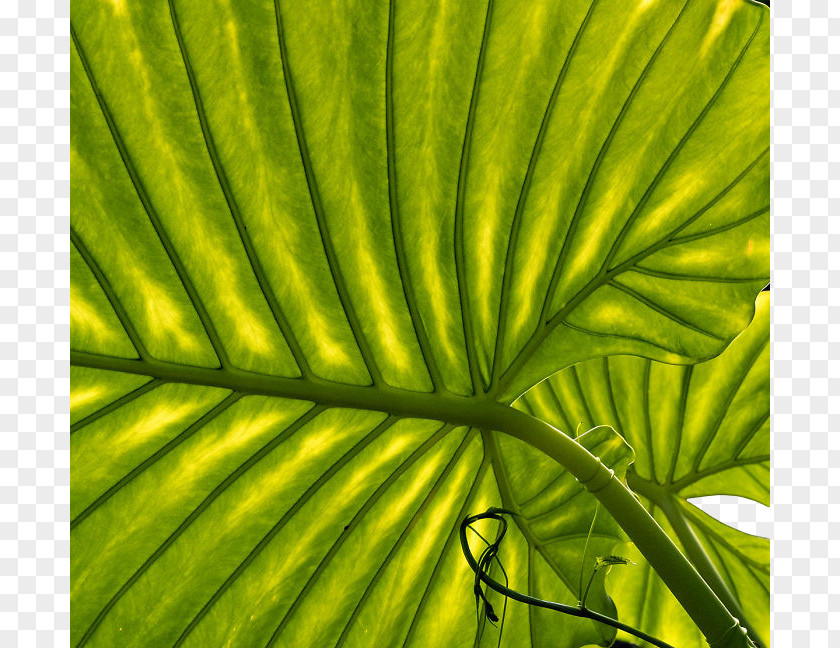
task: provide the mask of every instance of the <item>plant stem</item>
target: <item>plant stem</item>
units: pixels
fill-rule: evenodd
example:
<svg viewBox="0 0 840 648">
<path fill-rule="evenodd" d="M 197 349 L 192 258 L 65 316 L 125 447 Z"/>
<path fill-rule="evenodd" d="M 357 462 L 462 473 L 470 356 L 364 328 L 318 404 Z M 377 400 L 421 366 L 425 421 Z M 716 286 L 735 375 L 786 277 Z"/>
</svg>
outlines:
<svg viewBox="0 0 840 648">
<path fill-rule="evenodd" d="M 631 472 L 628 476 L 628 482 L 633 489 L 651 501 L 662 510 L 689 558 L 704 579 L 746 630 L 757 648 L 763 648 L 763 644 L 758 639 L 755 631 L 746 619 L 739 603 L 723 579 L 682 512 L 678 507 L 674 496 L 668 489 L 640 478 Z"/>
<path fill-rule="evenodd" d="M 580 445 L 545 423 L 532 418 L 528 424 L 508 433 L 529 443 L 558 461 L 589 489 L 610 513 L 659 575 L 704 635 L 712 648 L 754 648 L 755 644 L 741 632 L 739 624 L 715 593 L 623 482 L 609 469 Z M 508 432 L 507 426 L 500 431 Z"/>
<path fill-rule="evenodd" d="M 583 608 L 585 606 L 586 599 L 592 583 L 597 572 L 597 569 L 593 569 L 592 574 L 591 574 L 585 590 L 583 593 L 580 604 Z"/>
</svg>

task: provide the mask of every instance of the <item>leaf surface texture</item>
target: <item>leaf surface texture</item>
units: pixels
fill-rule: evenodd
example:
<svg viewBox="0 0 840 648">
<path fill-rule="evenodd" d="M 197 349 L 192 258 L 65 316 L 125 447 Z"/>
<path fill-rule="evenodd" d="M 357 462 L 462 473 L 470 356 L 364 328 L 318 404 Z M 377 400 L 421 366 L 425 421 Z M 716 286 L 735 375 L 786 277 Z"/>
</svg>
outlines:
<svg viewBox="0 0 840 648">
<path fill-rule="evenodd" d="M 575 601 L 583 540 L 595 501 L 541 460 L 531 465 L 510 439 L 436 414 L 435 398 L 506 405 L 544 377 L 586 359 L 622 353 L 682 364 L 713 356 L 746 326 L 768 274 L 768 12 L 747 2 L 589 2 L 343 3 L 339 6 L 286 2 L 76 0 L 72 9 L 71 85 L 72 155 L 72 640 L 90 646 L 470 645 L 476 635 L 470 573 L 457 547 L 456 524 L 464 514 L 500 504 L 532 508 L 506 541 L 506 565 L 515 586 L 558 601 Z M 592 623 L 510 607 L 503 638 L 506 646 L 578 645 L 601 639 Z M 608 463 L 627 467 L 629 448 L 603 428 L 580 438 Z M 612 545 L 622 534 L 604 515 L 595 544 Z M 394 404 L 423 403 L 412 417 Z M 614 609 L 602 590 L 594 599 L 603 610 Z"/>
</svg>

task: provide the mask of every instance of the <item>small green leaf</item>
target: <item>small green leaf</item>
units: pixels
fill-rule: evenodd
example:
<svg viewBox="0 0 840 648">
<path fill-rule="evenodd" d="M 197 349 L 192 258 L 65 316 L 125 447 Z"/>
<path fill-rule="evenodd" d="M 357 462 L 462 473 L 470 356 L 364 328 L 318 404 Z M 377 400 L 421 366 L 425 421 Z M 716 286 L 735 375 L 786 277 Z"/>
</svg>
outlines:
<svg viewBox="0 0 840 648">
<path fill-rule="evenodd" d="M 632 561 L 624 557 L 613 555 L 607 556 L 597 556 L 595 562 L 595 569 L 599 569 L 605 566 L 618 565 L 637 564 Z"/>
</svg>

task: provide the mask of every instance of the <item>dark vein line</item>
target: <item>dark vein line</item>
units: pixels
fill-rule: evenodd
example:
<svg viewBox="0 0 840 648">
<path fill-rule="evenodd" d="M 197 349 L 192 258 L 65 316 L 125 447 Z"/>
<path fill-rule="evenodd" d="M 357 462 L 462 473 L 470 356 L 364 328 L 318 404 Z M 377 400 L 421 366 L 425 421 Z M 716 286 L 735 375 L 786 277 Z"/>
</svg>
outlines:
<svg viewBox="0 0 840 648">
<path fill-rule="evenodd" d="M 527 399 L 523 399 L 517 403 L 520 405 L 522 410 L 523 411 L 532 416 L 537 416 L 535 408 L 531 404 Z"/>
<path fill-rule="evenodd" d="M 434 583 L 442 567 L 444 559 L 458 535 L 458 529 L 461 521 L 467 513 L 489 464 L 485 457 L 479 466 L 476 475 L 460 510 L 455 519 L 454 526 L 448 535 L 443 548 L 436 562 L 414 614 L 401 648 L 407 648 L 426 604 Z"/>
<path fill-rule="evenodd" d="M 128 590 L 141 578 L 168 549 L 207 508 L 234 482 L 290 436 L 315 418 L 325 407 L 315 406 L 266 444 L 242 464 L 211 491 L 204 499 L 137 570 L 132 575 L 104 606 L 78 643 L 77 648 L 84 646 L 91 638 L 106 616 Z"/>
<path fill-rule="evenodd" d="M 528 524 L 540 521 L 553 516 L 561 506 L 565 506 L 580 495 L 588 491 L 577 482 L 573 482 L 572 487 L 572 493 L 564 493 L 564 498 L 555 504 L 551 509 L 536 515 L 528 517 Z M 542 546 L 545 541 L 539 538 L 538 545 Z M 564 469 L 562 474 L 557 477 L 561 477 L 566 474 L 570 474 Z M 537 534 L 533 533 L 534 538 L 537 538 Z M 569 487 L 563 487 L 563 490 L 567 490 Z M 520 504 L 520 509 L 525 506 Z M 581 486 L 575 489 L 574 486 Z M 555 478 L 555 483 L 559 479 Z"/>
<path fill-rule="evenodd" d="M 673 273 L 655 270 L 636 265 L 632 270 L 633 272 L 662 279 L 706 283 L 722 283 L 735 284 L 752 283 L 758 281 L 766 281 L 766 277 L 751 277 L 741 278 L 708 276 L 696 275 Z"/>
<path fill-rule="evenodd" d="M 533 176 L 556 99 L 562 86 L 571 63 L 577 51 L 577 48 L 598 0 L 593 0 L 578 29 L 558 75 L 547 104 L 534 145 L 520 192 L 514 214 L 506 253 L 498 319 L 496 342 L 491 373 L 490 392 L 495 388 L 498 377 L 499 364 L 502 360 L 508 316 L 508 311 L 513 273 L 513 261 L 525 206 L 532 182 Z"/>
<path fill-rule="evenodd" d="M 533 597 L 537 597 L 535 582 L 534 559 L 534 548 L 529 542 L 528 547 L 528 594 Z M 531 648 L 537 647 L 536 636 L 536 629 L 534 619 L 535 606 L 528 605 L 528 613 L 529 629 L 531 644 Z"/>
<path fill-rule="evenodd" d="M 518 504 L 521 510 L 527 507 L 532 503 L 543 496 L 564 477 L 570 474 L 562 468 L 557 475 L 550 479 L 547 484 L 533 495 Z M 557 506 L 564 504 L 566 500 L 565 500 Z M 549 512 L 554 512 L 555 508 Z"/>
<path fill-rule="evenodd" d="M 738 585 L 720 551 L 713 543 L 709 543 L 709 547 L 714 553 L 726 578 L 729 583 L 729 589 L 732 594 L 732 597 L 742 606 L 743 602 L 738 594 Z M 752 573 L 751 569 L 747 567 L 748 572 Z"/>
<path fill-rule="evenodd" d="M 548 387 L 549 392 L 558 411 L 562 416 L 566 424 L 566 432 L 570 435 L 574 436 L 574 429 L 576 429 L 576 425 L 571 417 L 564 407 L 551 379 L 544 381 Z"/>
<path fill-rule="evenodd" d="M 573 434 L 572 429 L 572 424 L 571 420 L 567 415 L 565 411 L 551 379 L 549 379 L 543 382 L 546 386 L 553 403 L 557 410 L 557 413 L 561 416 L 565 430 L 568 434 Z"/>
<path fill-rule="evenodd" d="M 592 534 L 584 533 L 568 534 L 562 533 L 558 535 L 543 539 L 541 541 L 544 546 L 551 544 L 557 544 L 562 542 L 582 539 L 587 537 L 598 538 L 605 538 L 615 541 L 617 540 L 616 536 L 608 533 L 597 533 L 593 532 Z"/>
<path fill-rule="evenodd" d="M 770 594 L 769 586 L 759 575 L 756 570 L 747 567 L 747 571 L 760 586 L 764 592 L 768 595 Z M 759 573 L 766 574 L 769 572 L 763 572 L 763 571 Z"/>
<path fill-rule="evenodd" d="M 609 365 L 609 357 L 603 357 L 603 363 L 604 379 L 605 379 L 610 405 L 612 410 L 617 431 L 626 439 L 626 431 L 621 419 L 617 406 L 612 384 Z"/>
<path fill-rule="evenodd" d="M 494 0 L 488 0 L 484 25 L 471 96 L 460 160 L 454 219 L 454 249 L 456 273 L 469 369 L 473 387 L 473 393 L 477 394 L 483 388 L 476 357 L 475 340 L 468 291 L 465 267 L 464 232 L 464 216 L 463 211 L 470 149 L 475 116 L 479 95 L 480 83 L 489 36 L 492 11 Z"/>
<path fill-rule="evenodd" d="M 383 382 L 382 376 L 372 351 L 365 337 L 362 326 L 353 306 L 339 263 L 328 226 L 303 129 L 301 113 L 298 105 L 290 70 L 289 58 L 283 31 L 279 0 L 274 0 L 279 49 L 284 78 L 284 82 L 299 151 L 313 210 L 329 267 L 338 296 L 353 335 L 372 381 L 375 386 Z"/>
<path fill-rule="evenodd" d="M 710 99 L 703 107 L 686 132 L 664 162 L 641 198 L 634 208 L 612 245 L 602 265 L 600 272 L 606 271 L 618 252 L 631 227 L 637 220 L 640 212 L 646 205 L 651 196 L 687 141 L 688 141 L 705 118 L 726 87 L 739 66 L 756 35 L 763 19 L 762 14 L 752 34 L 743 47 L 720 84 Z"/>
<path fill-rule="evenodd" d="M 386 139 L 388 174 L 388 189 L 391 226 L 398 270 L 409 313 L 423 358 L 435 391 L 445 388 L 445 383 L 438 366 L 417 304 L 416 295 L 405 250 L 399 206 L 397 186 L 393 97 L 393 69 L 395 30 L 395 0 L 390 0 L 389 6 L 388 36 L 386 53 L 385 98 Z"/>
<path fill-rule="evenodd" d="M 536 550 L 555 573 L 567 589 L 567 590 L 573 594 L 577 592 L 577 585 L 574 578 L 569 577 L 566 572 L 562 571 L 554 559 L 547 552 L 543 543 L 539 541 L 536 545 Z"/>
<path fill-rule="evenodd" d="M 645 571 L 643 589 L 643 595 L 639 599 L 637 618 L 639 618 L 639 626 L 644 627 L 648 625 L 645 619 L 645 612 L 649 609 L 648 602 L 650 600 L 648 594 L 651 577 L 650 579 L 653 569 L 648 562 L 647 568 Z"/>
<path fill-rule="evenodd" d="M 728 470 L 768 462 L 770 459 L 770 454 L 752 457 L 747 459 L 735 460 L 720 464 L 714 466 L 698 472 L 693 472 L 678 480 L 672 483 L 673 491 L 679 491 L 711 475 Z M 767 485 L 759 482 L 759 485 L 766 489 Z M 752 477 L 748 471 L 745 473 Z"/>
<path fill-rule="evenodd" d="M 728 550 L 736 560 L 740 559 L 745 562 L 745 570 L 753 579 L 757 581 L 763 590 L 769 595 L 769 588 L 753 569 L 755 569 L 764 574 L 769 574 L 769 566 L 765 568 L 755 561 L 745 558 L 744 554 L 734 546 L 715 533 L 698 519 L 696 523 L 703 528 L 702 532 L 707 545 L 716 556 L 728 582 L 729 595 L 738 605 L 743 606 L 744 602 L 738 591 L 738 584 L 721 552 L 717 545 L 720 544 L 722 549 Z M 744 621 L 750 622 L 750 618 Z"/>
<path fill-rule="evenodd" d="M 430 503 L 436 496 L 440 488 L 447 479 L 454 467 L 458 462 L 469 444 L 475 437 L 475 430 L 471 429 L 466 434 L 451 458 L 431 488 L 428 494 L 412 517 L 387 555 L 382 562 L 366 588 L 345 625 L 344 629 L 336 644 L 335 648 L 339 648 L 345 643 L 351 629 L 356 620 L 361 613 L 367 601 L 380 579 L 403 544 L 412 531 Z"/>
<path fill-rule="evenodd" d="M 651 56 L 624 102 L 605 139 L 591 168 L 575 209 L 572 215 L 562 247 L 552 274 L 540 316 L 540 325 L 544 327 L 549 318 L 548 315 L 564 264 L 571 248 L 571 243 L 575 236 L 580 219 L 588 200 L 591 189 L 599 173 L 601 165 L 609 150 L 614 137 L 620 128 L 626 115 L 649 72 L 679 22 L 691 0 L 686 1 L 675 20 Z"/>
<path fill-rule="evenodd" d="M 658 484 L 656 465 L 653 443 L 652 427 L 650 413 L 650 388 L 651 384 L 650 379 L 652 362 L 649 360 L 645 360 L 645 368 L 643 376 L 643 398 L 642 407 L 644 414 L 645 427 L 650 466 L 650 476 L 654 483 Z"/>
<path fill-rule="evenodd" d="M 313 586 L 349 537 L 381 497 L 415 462 L 421 458 L 447 434 L 454 426 L 445 424 L 410 454 L 380 485 L 368 498 L 354 516 L 347 528 L 332 545 L 309 578 L 306 583 L 280 621 L 278 625 L 266 644 L 266 648 L 274 646 L 281 634 L 300 606 Z"/>
<path fill-rule="evenodd" d="M 768 563 L 767 567 L 756 567 L 755 565 L 747 566 L 746 570 L 760 586 L 765 593 L 769 595 L 770 594 L 769 587 L 769 583 L 766 583 L 760 575 L 769 576 L 770 574 L 770 568 Z"/>
<path fill-rule="evenodd" d="M 735 556 L 736 556 L 745 563 L 751 565 L 763 573 L 769 572 L 769 566 L 765 567 L 763 564 L 744 553 L 740 549 L 729 542 L 718 533 L 695 511 L 691 508 L 697 508 L 692 506 L 687 508 L 686 514 L 698 527 L 702 528 L 703 533 L 707 536 L 707 542 L 710 546 L 714 546 L 713 540 L 725 547 Z M 749 537 L 758 537 L 739 530 L 726 526 Z"/>
<path fill-rule="evenodd" d="M 771 148 L 767 147 L 728 185 L 685 222 L 678 226 L 662 239 L 645 250 L 643 250 L 601 276 L 596 276 L 572 299 L 541 328 L 531 338 L 517 354 L 513 361 L 503 373 L 496 391 L 501 391 L 510 384 L 552 330 L 561 324 L 570 326 L 565 320 L 568 316 L 574 310 L 598 288 L 617 275 L 632 267 L 638 262 L 667 247 L 724 231 L 732 228 L 764 213 L 768 208 L 763 209 L 735 223 L 698 235 L 692 235 L 677 239 L 677 234 L 687 228 L 721 200 L 744 179 L 769 152 Z M 663 347 L 658 347 L 665 351 L 671 351 Z"/>
<path fill-rule="evenodd" d="M 769 483 L 769 474 L 767 476 L 767 481 L 763 481 L 749 470 L 746 467 L 742 472 L 757 485 L 765 491 L 769 493 L 770 484 Z M 753 465 L 757 464 L 761 467 L 764 466 L 768 473 L 770 468 L 769 464 L 770 458 L 770 454 L 759 457 L 752 458 L 755 460 L 748 463 Z M 757 460 L 761 458 L 761 461 Z"/>
<path fill-rule="evenodd" d="M 482 439 L 492 467 L 503 506 L 517 514 L 521 507 L 515 498 L 507 475 L 503 467 L 498 441 L 493 432 L 486 430 L 482 430 Z M 513 519 L 519 524 L 518 517 Z"/>
<path fill-rule="evenodd" d="M 765 412 L 756 423 L 752 429 L 745 437 L 739 445 L 733 456 L 737 459 L 746 448 L 756 435 L 762 428 L 769 418 L 770 414 L 769 410 Z"/>
<path fill-rule="evenodd" d="M 658 313 L 680 325 L 708 337 L 724 342 L 727 340 L 697 326 L 675 314 L 671 312 L 635 290 L 623 284 L 614 278 L 606 284 L 623 292 Z"/>
<path fill-rule="evenodd" d="M 725 583 L 730 595 L 737 603 L 742 604 L 742 602 L 737 595 L 737 585 L 727 564 L 714 542 L 710 542 L 708 538 L 705 538 L 707 546 L 714 554 L 718 562 L 717 564 L 710 560 L 719 574 L 722 570 Z"/>
<path fill-rule="evenodd" d="M 654 302 L 649 298 L 645 296 L 615 279 L 613 279 L 607 285 L 611 286 L 626 294 L 657 313 L 681 326 L 700 334 L 722 342 L 727 340 L 697 326 Z"/>
<path fill-rule="evenodd" d="M 71 521 L 70 528 L 74 529 L 103 505 L 120 490 L 189 438 L 196 432 L 208 424 L 242 397 L 241 393 L 233 392 L 207 412 L 192 424 L 160 448 L 116 482 L 97 498 Z"/>
<path fill-rule="evenodd" d="M 769 595 L 770 593 L 769 584 L 762 579 L 753 571 L 754 577 L 761 586 L 764 591 Z M 769 571 L 767 572 L 761 571 L 761 573 L 769 575 Z"/>
<path fill-rule="evenodd" d="M 769 212 L 771 206 L 767 205 L 746 216 L 726 224 L 700 232 L 693 234 L 671 239 L 666 243 L 661 246 L 661 249 L 675 245 L 691 242 L 705 238 L 708 238 L 735 228 L 747 223 Z"/>
<path fill-rule="evenodd" d="M 258 556 L 312 497 L 335 475 L 399 419 L 390 415 L 380 423 L 325 471 L 296 501 L 282 516 L 280 520 L 270 529 L 213 594 L 196 614 L 175 642 L 172 648 L 177 648 L 182 645 L 197 626 L 206 616 L 213 606 L 244 572 Z"/>
<path fill-rule="evenodd" d="M 583 407 L 586 416 L 588 420 L 589 429 L 596 424 L 596 422 L 588 405 L 585 393 L 582 387 L 581 381 L 580 381 L 576 365 L 571 367 L 571 373 L 573 377 L 576 388 L 579 394 L 580 401 Z M 577 430 L 573 433 L 577 439 Z"/>
<path fill-rule="evenodd" d="M 83 418 L 71 425 L 70 430 L 71 435 L 102 417 L 110 413 L 152 390 L 165 382 L 161 380 L 154 378 L 147 382 Z"/>
<path fill-rule="evenodd" d="M 707 436 L 699 452 L 695 457 L 692 468 L 692 472 L 697 472 L 714 439 L 720 431 L 729 409 L 747 377 L 753 368 L 770 340 L 759 346 L 758 351 L 751 356 L 748 362 L 744 365 L 745 369 L 741 372 L 740 377 L 737 381 L 727 397 L 720 411 L 720 415 L 715 425 Z"/>
<path fill-rule="evenodd" d="M 564 321 L 560 323 L 566 327 L 584 334 L 596 337 L 606 337 L 637 342 L 654 348 L 664 352 L 672 352 L 669 348 L 658 344 L 651 341 L 624 335 L 613 333 L 606 333 L 590 330 Z"/>
<path fill-rule="evenodd" d="M 771 148 L 767 147 L 736 176 L 733 180 L 691 217 L 673 230 L 662 239 L 647 249 L 637 253 L 608 272 L 606 277 L 612 277 L 627 269 L 634 267 L 636 263 L 667 247 L 696 240 L 732 229 L 768 211 L 769 207 L 765 207 L 747 216 L 717 228 L 696 234 L 680 237 L 676 236 L 695 222 L 704 214 L 717 204 L 731 191 L 769 154 Z"/>
<path fill-rule="evenodd" d="M 665 484 L 672 484 L 680 452 L 681 444 L 685 423 L 687 404 L 693 370 L 694 365 L 690 365 L 682 370 L 682 385 L 678 416 L 676 443 L 672 455 L 669 469 L 665 480 Z"/>
<path fill-rule="evenodd" d="M 244 222 L 239 206 L 234 197 L 233 192 L 219 155 L 209 124 L 198 85 L 177 15 L 174 0 L 168 0 L 172 24 L 188 79 L 206 148 L 214 169 L 215 175 L 225 199 L 250 265 L 259 287 L 301 373 L 305 377 L 311 376 L 311 370 L 299 343 L 292 330 L 272 290 L 271 286 Z"/>
<path fill-rule="evenodd" d="M 71 241 L 92 273 L 115 313 L 119 322 L 141 360 L 147 360 L 150 356 L 142 340 L 105 274 L 72 225 L 70 231 Z"/>
<path fill-rule="evenodd" d="M 568 325 L 565 319 L 581 302 L 587 298 L 598 288 L 613 277 L 632 267 L 638 262 L 669 246 L 712 235 L 744 223 L 766 212 L 770 208 L 766 207 L 734 223 L 697 235 L 675 238 L 678 233 L 688 227 L 710 209 L 744 179 L 769 151 L 768 146 L 725 188 L 690 218 L 672 231 L 669 235 L 647 249 L 640 252 L 605 274 L 594 278 L 560 311 L 549 320 L 544 328 L 536 333 L 520 351 L 512 363 L 504 373 L 500 382 L 500 388 L 510 383 L 525 363 L 530 358 L 546 336 L 560 323 Z M 667 351 L 664 347 L 659 347 Z"/>
<path fill-rule="evenodd" d="M 229 359 L 215 327 L 172 242 L 167 234 L 136 170 L 113 117 L 95 79 L 93 73 L 71 22 L 71 36 L 91 87 L 97 99 L 100 108 L 133 186 L 163 247 L 187 294 L 205 331 L 222 368 L 230 366 Z"/>
</svg>

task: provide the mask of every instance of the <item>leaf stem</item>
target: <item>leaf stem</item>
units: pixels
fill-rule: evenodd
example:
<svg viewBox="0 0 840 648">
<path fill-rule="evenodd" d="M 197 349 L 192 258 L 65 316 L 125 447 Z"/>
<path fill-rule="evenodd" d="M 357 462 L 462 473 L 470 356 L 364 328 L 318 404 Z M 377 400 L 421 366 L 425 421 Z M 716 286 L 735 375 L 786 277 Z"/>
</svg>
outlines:
<svg viewBox="0 0 840 648">
<path fill-rule="evenodd" d="M 742 626 L 746 629 L 756 648 L 764 648 L 757 635 L 755 630 L 746 619 L 739 603 L 723 579 L 686 519 L 684 514 L 667 488 L 654 485 L 631 472 L 628 476 L 628 482 L 633 489 L 651 501 L 662 510 L 689 558 L 703 578 L 731 612 L 738 618 Z"/>
<path fill-rule="evenodd" d="M 657 523 L 627 486 L 582 445 L 549 424 L 486 396 L 463 397 L 448 393 L 432 394 L 407 391 L 386 385 L 366 386 L 349 385 L 320 379 L 307 380 L 264 375 L 233 368 L 214 369 L 176 364 L 155 359 L 133 360 L 76 351 L 71 351 L 71 364 L 151 376 L 166 381 L 217 386 L 247 394 L 258 394 L 300 399 L 334 407 L 347 407 L 384 412 L 398 416 L 417 417 L 500 432 L 524 441 L 557 461 L 592 493 L 625 531 L 712 645 L 721 648 L 755 646 L 750 640 L 739 635 L 737 621 L 694 567 Z"/>
</svg>

